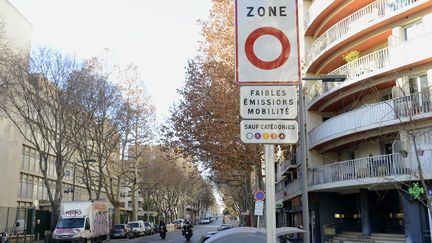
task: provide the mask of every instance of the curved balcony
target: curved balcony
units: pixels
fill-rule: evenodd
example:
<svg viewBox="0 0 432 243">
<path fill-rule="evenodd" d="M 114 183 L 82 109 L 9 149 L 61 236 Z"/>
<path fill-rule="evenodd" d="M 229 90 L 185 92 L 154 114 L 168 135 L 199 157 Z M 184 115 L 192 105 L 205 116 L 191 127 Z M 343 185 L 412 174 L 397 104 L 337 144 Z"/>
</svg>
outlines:
<svg viewBox="0 0 432 243">
<path fill-rule="evenodd" d="M 347 76 L 346 82 L 337 82 L 327 83 L 317 82 L 309 88 L 308 97 L 308 109 L 313 110 L 317 110 L 320 105 L 330 98 L 331 94 L 340 91 L 348 89 L 352 86 L 356 85 L 369 78 L 377 78 L 391 72 L 400 72 L 407 68 L 411 68 L 432 60 L 432 48 L 417 48 L 428 46 L 432 41 L 432 33 L 428 33 L 424 35 L 409 41 L 403 41 L 392 37 L 393 41 L 400 44 L 378 50 L 346 64 L 328 74 L 334 75 L 338 75 L 342 74 Z"/>
<path fill-rule="evenodd" d="M 305 16 L 304 23 L 305 29 L 308 29 L 309 27 L 320 14 L 331 5 L 334 1 L 335 0 L 322 0 L 318 1 L 315 1 L 313 2 L 308 10 L 307 14 Z"/>
<path fill-rule="evenodd" d="M 377 24 L 378 23 L 400 14 L 429 1 L 427 0 L 379 0 L 364 7 L 343 19 L 329 29 L 323 34 L 317 38 L 308 51 L 306 55 L 306 66 L 310 67 L 319 55 L 320 56 L 327 51 L 349 37 Z"/>
<path fill-rule="evenodd" d="M 314 168 L 309 171 L 309 182 L 312 190 L 329 188 L 332 187 L 339 187 L 343 185 L 347 186 L 376 183 L 376 180 L 370 180 L 370 178 L 395 178 L 411 174 L 417 167 L 408 160 L 404 159 L 398 152 L 394 154 L 389 154 L 362 158 L 344 161 L 339 162 Z"/>
<path fill-rule="evenodd" d="M 316 82 L 310 89 L 308 94 L 309 104 L 313 102 L 323 94 L 327 92 L 335 89 L 342 86 L 346 86 L 350 84 L 358 81 L 364 79 L 364 77 L 371 74 L 371 73 L 378 72 L 388 66 L 389 52 L 388 48 L 385 48 L 369 54 L 349 63 L 348 63 L 329 73 L 329 75 L 346 75 L 347 77 L 346 82 L 328 82 L 324 83 L 320 82 Z"/>
<path fill-rule="evenodd" d="M 370 105 L 366 105 L 357 109 L 332 118 L 322 123 L 309 132 L 310 149 L 336 139 L 350 135 L 400 123 L 406 121 L 425 118 L 432 116 L 432 90 L 414 94 L 408 96 L 385 101 Z"/>
</svg>

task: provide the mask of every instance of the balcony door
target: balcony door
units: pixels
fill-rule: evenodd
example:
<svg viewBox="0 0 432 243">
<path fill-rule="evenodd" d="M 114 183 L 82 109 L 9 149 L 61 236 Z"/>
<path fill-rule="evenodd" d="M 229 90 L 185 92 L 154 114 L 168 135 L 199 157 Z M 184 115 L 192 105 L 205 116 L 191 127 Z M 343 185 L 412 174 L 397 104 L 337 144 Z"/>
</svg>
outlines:
<svg viewBox="0 0 432 243">
<path fill-rule="evenodd" d="M 409 87 L 411 96 L 410 97 L 410 101 L 412 102 L 413 108 L 415 108 L 417 113 L 418 112 L 427 112 L 431 111 L 430 98 L 428 82 L 427 76 L 428 75 L 424 74 L 423 75 L 419 75 L 415 76 L 409 78 Z"/>
</svg>

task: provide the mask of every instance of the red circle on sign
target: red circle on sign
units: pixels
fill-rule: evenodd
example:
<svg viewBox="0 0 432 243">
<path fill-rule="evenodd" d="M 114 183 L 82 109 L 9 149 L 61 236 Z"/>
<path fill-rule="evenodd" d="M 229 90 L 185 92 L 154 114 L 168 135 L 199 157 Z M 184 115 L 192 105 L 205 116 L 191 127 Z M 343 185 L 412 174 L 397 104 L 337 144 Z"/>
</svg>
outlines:
<svg viewBox="0 0 432 243">
<path fill-rule="evenodd" d="M 289 56 L 290 52 L 290 43 L 288 39 L 284 33 L 280 30 L 272 27 L 262 27 L 255 30 L 250 34 L 246 40 L 245 45 L 245 53 L 249 61 L 255 66 L 261 69 L 268 70 L 275 69 L 283 65 L 287 60 Z M 264 35 L 271 35 L 277 38 L 280 42 L 282 46 L 281 55 L 280 53 L 279 57 L 272 61 L 264 61 L 258 58 L 255 54 L 253 48 L 254 44 L 257 39 Z"/>
</svg>

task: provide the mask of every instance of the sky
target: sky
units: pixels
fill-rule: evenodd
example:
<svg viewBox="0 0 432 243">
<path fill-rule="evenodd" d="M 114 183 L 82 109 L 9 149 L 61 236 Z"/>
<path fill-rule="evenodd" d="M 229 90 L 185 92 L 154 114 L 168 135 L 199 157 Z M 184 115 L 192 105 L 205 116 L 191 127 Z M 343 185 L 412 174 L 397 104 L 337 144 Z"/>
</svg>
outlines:
<svg viewBox="0 0 432 243">
<path fill-rule="evenodd" d="M 32 24 L 32 47 L 51 47 L 75 55 L 80 59 L 84 59 L 95 56 L 100 56 L 107 47 L 123 66 L 132 62 L 139 67 L 146 86 L 157 109 L 157 118 L 160 123 L 169 115 L 169 107 L 180 98 L 175 90 L 183 86 L 186 62 L 197 54 L 198 42 L 201 38 L 200 32 L 201 28 L 197 23 L 197 19 L 206 19 L 211 6 L 211 0 L 9 0 Z"/>
<path fill-rule="evenodd" d="M 134 63 L 139 67 L 145 84 L 157 109 L 157 121 L 162 122 L 169 114 L 169 108 L 180 98 L 176 90 L 183 86 L 186 62 L 196 55 L 199 46 L 201 28 L 197 22 L 198 19 L 207 19 L 211 5 L 211 0 L 8 0 L 32 23 L 32 48 L 43 47 L 50 47 L 74 55 L 80 59 L 85 59 L 103 54 L 105 49 L 109 49 L 115 59 L 125 66 L 130 63 Z M 218 193 L 214 193 L 220 205 L 221 199 Z"/>
</svg>

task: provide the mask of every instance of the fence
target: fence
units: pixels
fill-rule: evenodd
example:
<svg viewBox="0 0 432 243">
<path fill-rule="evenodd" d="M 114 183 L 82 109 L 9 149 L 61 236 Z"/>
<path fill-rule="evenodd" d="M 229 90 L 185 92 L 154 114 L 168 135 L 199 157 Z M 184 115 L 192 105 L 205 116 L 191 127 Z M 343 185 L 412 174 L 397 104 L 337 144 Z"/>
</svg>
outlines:
<svg viewBox="0 0 432 243">
<path fill-rule="evenodd" d="M 4 231 L 8 233 L 10 243 L 21 243 L 32 242 L 37 240 L 41 240 L 44 238 L 45 232 L 49 230 L 51 225 L 50 212 L 42 210 L 38 210 L 31 208 L 0 207 L 0 231 Z"/>
</svg>

